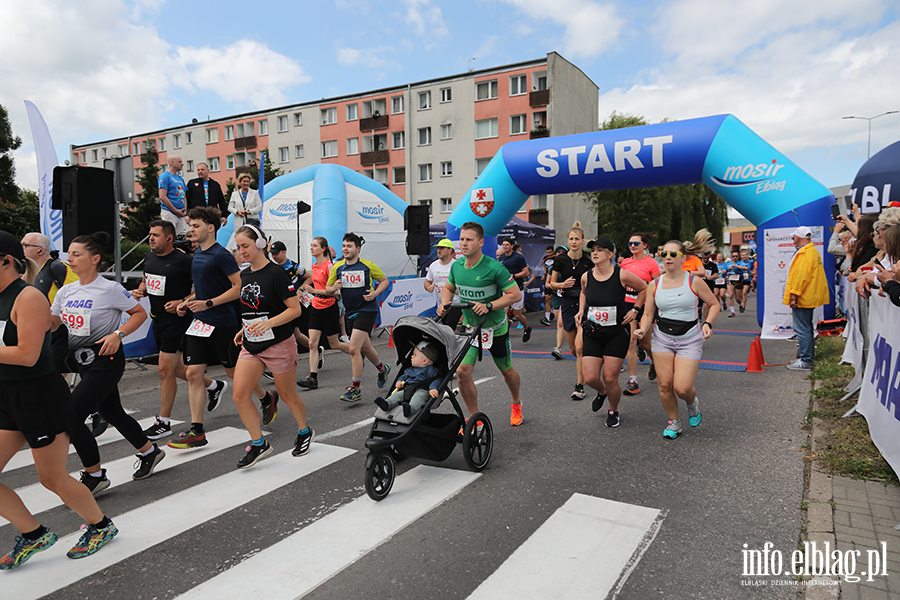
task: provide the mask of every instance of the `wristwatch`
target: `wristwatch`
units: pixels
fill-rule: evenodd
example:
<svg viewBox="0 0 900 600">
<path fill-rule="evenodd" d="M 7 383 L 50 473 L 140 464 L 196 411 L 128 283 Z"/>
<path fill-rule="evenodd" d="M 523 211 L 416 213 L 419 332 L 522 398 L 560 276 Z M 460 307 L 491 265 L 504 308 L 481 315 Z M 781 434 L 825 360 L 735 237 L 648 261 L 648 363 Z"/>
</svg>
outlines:
<svg viewBox="0 0 900 600">
<path fill-rule="evenodd" d="M 124 339 L 126 336 L 126 335 L 123 331 L 117 330 L 115 330 L 114 333 L 118 336 L 120 340 Z"/>
<path fill-rule="evenodd" d="M 493 309 L 492 301 L 485 304 L 487 305 L 485 305 L 488 310 L 488 311 L 492 311 Z"/>
<path fill-rule="evenodd" d="M 205 304 L 207 308 L 212 308 L 213 306 L 213 301 L 212 299 L 208 299 Z"/>
</svg>

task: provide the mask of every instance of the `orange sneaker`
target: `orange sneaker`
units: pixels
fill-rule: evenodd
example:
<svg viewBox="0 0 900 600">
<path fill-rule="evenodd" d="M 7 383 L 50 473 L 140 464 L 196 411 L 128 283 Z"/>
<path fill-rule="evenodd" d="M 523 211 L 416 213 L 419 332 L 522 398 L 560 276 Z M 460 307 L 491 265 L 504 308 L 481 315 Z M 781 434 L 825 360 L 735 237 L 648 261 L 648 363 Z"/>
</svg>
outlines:
<svg viewBox="0 0 900 600">
<path fill-rule="evenodd" d="M 510 424 L 513 426 L 517 426 L 523 423 L 524 419 L 522 414 L 521 403 L 517 404 L 510 404 L 511 409 Z"/>
</svg>

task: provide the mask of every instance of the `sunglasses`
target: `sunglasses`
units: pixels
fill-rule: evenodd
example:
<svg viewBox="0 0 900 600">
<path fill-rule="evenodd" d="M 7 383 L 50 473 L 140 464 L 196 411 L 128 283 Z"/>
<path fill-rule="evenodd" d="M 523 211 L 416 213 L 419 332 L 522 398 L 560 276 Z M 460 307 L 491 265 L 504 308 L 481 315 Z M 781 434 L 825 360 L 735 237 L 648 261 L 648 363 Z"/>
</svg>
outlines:
<svg viewBox="0 0 900 600">
<path fill-rule="evenodd" d="M 669 258 L 667 257 L 675 258 L 683 255 L 683 253 L 679 251 L 663 251 L 659 253 L 662 258 Z"/>
<path fill-rule="evenodd" d="M 630 247 L 634 246 L 634 247 L 638 246 L 643 242 L 632 242 L 630 241 L 626 244 Z"/>
</svg>

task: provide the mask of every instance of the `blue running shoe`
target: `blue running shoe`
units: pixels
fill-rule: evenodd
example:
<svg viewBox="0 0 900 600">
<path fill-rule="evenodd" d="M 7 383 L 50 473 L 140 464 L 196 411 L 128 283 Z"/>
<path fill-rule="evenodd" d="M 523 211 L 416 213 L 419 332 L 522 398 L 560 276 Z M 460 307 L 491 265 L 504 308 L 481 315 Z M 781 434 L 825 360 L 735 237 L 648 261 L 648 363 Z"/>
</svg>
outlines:
<svg viewBox="0 0 900 600">
<path fill-rule="evenodd" d="M 16 536 L 16 541 L 13 549 L 7 554 L 0 559 L 0 570 L 9 570 L 19 566 L 28 560 L 32 555 L 45 550 L 55 544 L 58 539 L 57 535 L 49 530 L 46 530 L 42 536 L 35 540 L 29 540 L 20 536 Z"/>
<path fill-rule="evenodd" d="M 674 420 L 669 420 L 668 425 L 664 431 L 663 436 L 671 439 L 675 439 L 682 432 L 683 428 L 680 421 Z"/>
<path fill-rule="evenodd" d="M 690 427 L 695 427 L 699 425 L 702 420 L 702 416 L 699 409 L 699 400 L 695 397 L 694 403 L 687 405 L 688 415 L 689 415 L 688 419 Z"/>
<path fill-rule="evenodd" d="M 384 364 L 384 370 L 378 373 L 377 384 L 377 388 L 384 388 L 387 382 L 387 378 L 391 370 L 391 364 Z"/>
</svg>

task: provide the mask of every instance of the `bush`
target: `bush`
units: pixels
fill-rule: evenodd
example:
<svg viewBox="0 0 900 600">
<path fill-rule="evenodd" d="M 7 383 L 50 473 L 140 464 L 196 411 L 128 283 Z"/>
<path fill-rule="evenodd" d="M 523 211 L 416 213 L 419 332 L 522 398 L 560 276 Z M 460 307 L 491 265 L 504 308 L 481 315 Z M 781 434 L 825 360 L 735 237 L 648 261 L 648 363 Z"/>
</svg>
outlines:
<svg viewBox="0 0 900 600">
<path fill-rule="evenodd" d="M 121 243 L 121 253 L 123 257 L 122 266 L 122 271 L 141 270 L 143 265 L 137 266 L 151 250 L 149 244 L 145 243 L 139 245 L 133 241 L 123 239 Z M 109 269 L 114 266 L 114 252 L 104 256 L 104 261 Z M 124 255 L 137 245 L 138 247 L 127 256 Z"/>
</svg>

